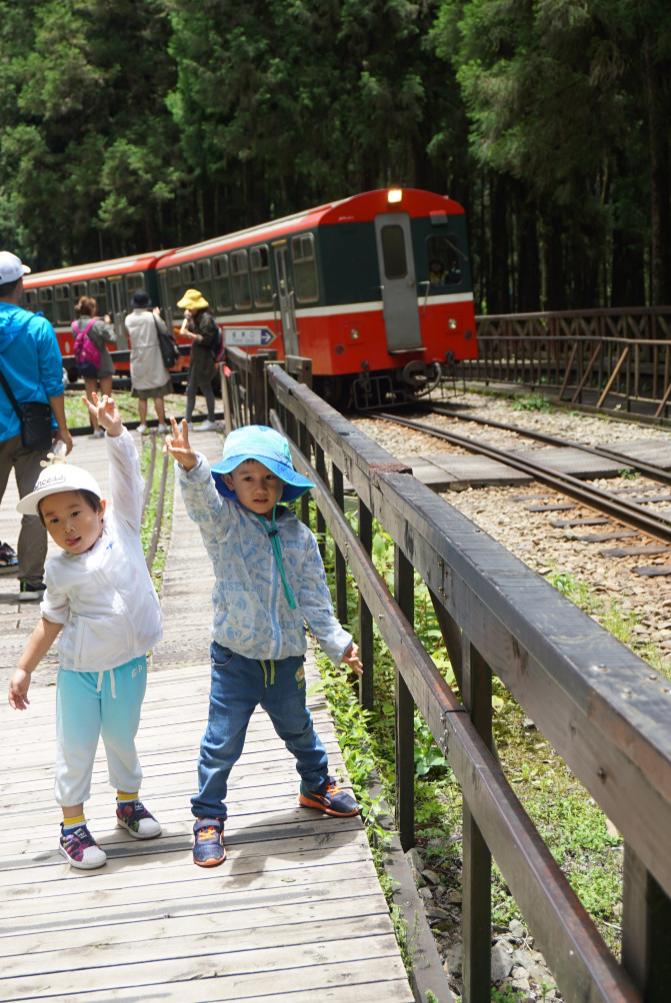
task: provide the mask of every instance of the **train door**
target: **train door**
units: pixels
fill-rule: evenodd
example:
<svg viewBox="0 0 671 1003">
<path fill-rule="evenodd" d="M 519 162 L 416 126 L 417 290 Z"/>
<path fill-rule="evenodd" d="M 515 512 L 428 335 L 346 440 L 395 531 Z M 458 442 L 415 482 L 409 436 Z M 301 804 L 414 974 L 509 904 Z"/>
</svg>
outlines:
<svg viewBox="0 0 671 1003">
<path fill-rule="evenodd" d="M 409 216 L 399 213 L 379 214 L 375 219 L 375 227 L 387 345 L 390 354 L 421 350 L 422 344 L 420 330 L 416 283 Z"/>
<path fill-rule="evenodd" d="M 285 355 L 299 355 L 297 326 L 295 308 L 295 297 L 292 278 L 288 263 L 288 243 L 283 243 L 274 247 L 274 256 L 277 278 L 278 297 Z"/>
<path fill-rule="evenodd" d="M 122 278 L 114 278 L 108 280 L 109 295 L 109 308 L 112 318 L 117 340 L 116 347 L 120 350 L 128 348 L 128 344 L 125 329 L 124 319 L 126 312 L 125 292 Z"/>
</svg>

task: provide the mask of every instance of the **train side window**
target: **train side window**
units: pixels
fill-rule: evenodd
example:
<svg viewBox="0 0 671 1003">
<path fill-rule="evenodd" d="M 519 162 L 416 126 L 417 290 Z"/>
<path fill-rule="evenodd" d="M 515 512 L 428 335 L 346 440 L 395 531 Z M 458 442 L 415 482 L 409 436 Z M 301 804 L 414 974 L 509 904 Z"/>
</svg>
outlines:
<svg viewBox="0 0 671 1003">
<path fill-rule="evenodd" d="M 208 258 L 200 258 L 195 263 L 195 283 L 196 287 L 203 295 L 210 305 L 213 305 L 213 293 L 212 280 L 211 276 L 212 272 L 211 260 Z"/>
<path fill-rule="evenodd" d="M 158 278 L 160 301 L 160 305 L 167 310 L 170 304 L 170 300 L 168 288 L 167 273 L 165 269 L 158 272 Z"/>
<path fill-rule="evenodd" d="M 251 296 L 250 279 L 248 265 L 248 257 L 246 249 L 230 253 L 230 267 L 232 283 L 233 299 L 234 305 L 236 309 L 246 309 L 251 307 Z"/>
<path fill-rule="evenodd" d="M 107 288 L 105 279 L 97 279 L 89 281 L 89 290 L 90 294 L 96 301 L 98 315 L 103 316 L 108 313 Z"/>
<path fill-rule="evenodd" d="M 133 292 L 138 289 L 146 289 L 144 272 L 137 272 L 126 275 L 126 287 L 129 297 L 132 296 Z"/>
<path fill-rule="evenodd" d="M 84 282 L 71 283 L 71 291 L 73 302 L 76 303 L 80 297 L 87 295 L 87 284 L 88 283 Z"/>
<path fill-rule="evenodd" d="M 222 255 L 212 259 L 212 267 L 213 281 L 215 296 L 214 295 L 217 310 L 228 310 L 231 306 L 231 289 L 229 271 L 229 263 L 227 255 Z"/>
<path fill-rule="evenodd" d="M 194 263 L 186 263 L 181 266 L 181 273 L 182 283 L 185 287 L 184 291 L 189 287 L 193 287 L 195 284 L 196 271 Z"/>
<path fill-rule="evenodd" d="M 407 265 L 404 234 L 401 226 L 394 224 L 381 227 L 381 243 L 385 277 L 389 279 L 401 279 L 407 275 Z"/>
<path fill-rule="evenodd" d="M 54 297 L 55 301 L 55 315 L 56 323 L 62 324 L 66 324 L 70 322 L 73 312 L 70 303 L 70 290 L 68 284 L 55 286 L 55 293 Z"/>
<path fill-rule="evenodd" d="M 52 322 L 55 320 L 53 298 L 53 291 L 52 287 L 42 287 L 39 291 L 39 301 L 40 309 L 48 320 Z"/>
<path fill-rule="evenodd" d="M 257 307 L 270 306 L 273 301 L 273 293 L 270 266 L 269 252 L 267 245 L 261 245 L 250 250 L 250 262 L 254 302 Z"/>
<path fill-rule="evenodd" d="M 456 285 L 462 281 L 462 261 L 465 256 L 459 247 L 456 238 L 452 235 L 439 235 L 435 234 L 427 239 L 427 259 L 428 277 L 430 286 Z"/>
<path fill-rule="evenodd" d="M 310 233 L 292 237 L 291 249 L 294 279 L 294 284 L 297 302 L 304 303 L 317 301 L 319 297 L 319 290 L 315 256 L 314 235 Z"/>
<path fill-rule="evenodd" d="M 177 310 L 177 303 L 184 293 L 180 267 L 176 266 L 168 269 L 168 281 L 170 289 L 169 296 L 169 303 L 172 308 Z"/>
<path fill-rule="evenodd" d="M 24 304 L 27 309 L 33 312 L 39 310 L 38 289 L 30 289 L 28 290 L 24 290 Z"/>
</svg>

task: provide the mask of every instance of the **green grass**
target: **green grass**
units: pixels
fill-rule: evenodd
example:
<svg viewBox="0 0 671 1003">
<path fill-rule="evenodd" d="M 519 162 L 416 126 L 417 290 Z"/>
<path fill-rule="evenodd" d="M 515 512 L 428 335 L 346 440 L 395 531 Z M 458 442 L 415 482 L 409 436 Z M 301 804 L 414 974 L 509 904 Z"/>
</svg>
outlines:
<svg viewBox="0 0 671 1003">
<path fill-rule="evenodd" d="M 90 423 L 86 406 L 82 398 L 82 390 L 65 390 L 65 408 L 68 427 L 72 429 L 89 427 Z M 114 390 L 113 395 L 119 409 L 123 422 L 138 421 L 138 398 L 133 398 L 129 390 Z M 172 394 L 165 397 L 166 414 L 175 416 L 182 415 L 184 410 L 184 396 L 180 394 Z M 148 405 L 149 419 L 155 417 L 151 400 Z"/>
</svg>

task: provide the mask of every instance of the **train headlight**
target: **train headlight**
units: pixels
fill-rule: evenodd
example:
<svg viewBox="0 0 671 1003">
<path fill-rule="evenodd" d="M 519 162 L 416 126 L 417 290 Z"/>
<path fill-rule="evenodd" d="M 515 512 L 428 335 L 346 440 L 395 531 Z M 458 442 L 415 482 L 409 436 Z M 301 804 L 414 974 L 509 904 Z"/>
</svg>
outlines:
<svg viewBox="0 0 671 1003">
<path fill-rule="evenodd" d="M 355 328 L 352 328 L 350 332 L 350 336 L 351 340 L 355 341 L 359 339 L 360 335 L 359 331 Z"/>
<path fill-rule="evenodd" d="M 389 204 L 400 203 L 402 200 L 402 190 L 397 188 L 390 188 L 387 193 L 387 200 Z"/>
<path fill-rule="evenodd" d="M 450 318 L 448 321 L 448 326 L 449 330 L 455 330 L 457 327 L 457 322 L 454 318 Z"/>
</svg>

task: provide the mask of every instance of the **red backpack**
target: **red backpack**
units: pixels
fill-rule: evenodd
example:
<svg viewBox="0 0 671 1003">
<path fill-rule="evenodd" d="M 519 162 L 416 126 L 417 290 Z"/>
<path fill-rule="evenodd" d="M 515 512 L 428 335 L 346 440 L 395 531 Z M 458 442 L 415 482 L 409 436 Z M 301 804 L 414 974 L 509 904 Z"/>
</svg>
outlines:
<svg viewBox="0 0 671 1003">
<path fill-rule="evenodd" d="M 97 318 L 93 317 L 86 325 L 83 331 L 79 329 L 79 323 L 75 320 L 70 327 L 75 335 L 75 340 L 73 350 L 74 357 L 78 365 L 89 365 L 98 369 L 101 362 L 101 354 L 99 349 L 88 336 L 88 333 L 96 322 Z"/>
</svg>

